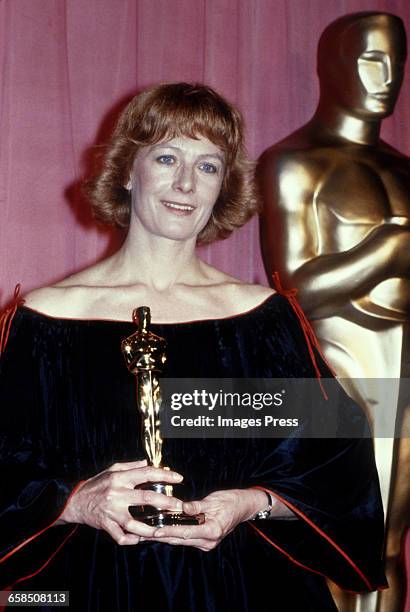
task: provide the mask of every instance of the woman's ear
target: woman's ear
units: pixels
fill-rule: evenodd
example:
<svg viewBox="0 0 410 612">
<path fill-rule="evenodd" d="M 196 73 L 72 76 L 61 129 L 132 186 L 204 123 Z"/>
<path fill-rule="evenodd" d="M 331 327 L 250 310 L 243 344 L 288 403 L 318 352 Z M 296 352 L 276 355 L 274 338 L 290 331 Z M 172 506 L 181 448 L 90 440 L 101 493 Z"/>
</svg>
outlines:
<svg viewBox="0 0 410 612">
<path fill-rule="evenodd" d="M 128 181 L 124 186 L 126 190 L 131 191 L 132 187 L 132 185 L 131 176 Z"/>
</svg>

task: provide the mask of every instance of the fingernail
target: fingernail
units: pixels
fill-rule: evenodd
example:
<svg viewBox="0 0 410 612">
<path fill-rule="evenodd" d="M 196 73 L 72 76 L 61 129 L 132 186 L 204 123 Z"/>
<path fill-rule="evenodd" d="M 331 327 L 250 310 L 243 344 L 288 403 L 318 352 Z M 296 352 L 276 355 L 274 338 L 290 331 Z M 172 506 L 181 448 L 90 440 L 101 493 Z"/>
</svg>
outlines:
<svg viewBox="0 0 410 612">
<path fill-rule="evenodd" d="M 174 480 L 176 480 L 181 481 L 183 478 L 183 476 L 179 474 L 175 473 L 173 473 L 172 476 Z"/>
</svg>

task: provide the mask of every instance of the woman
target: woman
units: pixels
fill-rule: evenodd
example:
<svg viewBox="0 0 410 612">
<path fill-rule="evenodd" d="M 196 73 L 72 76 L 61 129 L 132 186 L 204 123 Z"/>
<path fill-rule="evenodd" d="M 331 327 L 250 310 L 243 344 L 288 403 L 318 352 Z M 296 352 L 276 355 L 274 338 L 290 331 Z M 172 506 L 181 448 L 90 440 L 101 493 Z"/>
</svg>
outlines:
<svg viewBox="0 0 410 612">
<path fill-rule="evenodd" d="M 135 329 L 129 318 L 135 306 L 149 305 L 152 313 L 152 330 L 168 340 L 168 360 L 164 377 L 296 377 L 331 376 L 319 355 L 306 341 L 305 333 L 287 299 L 265 287 L 245 284 L 202 262 L 195 253 L 195 247 L 229 235 L 256 211 L 250 165 L 244 156 L 242 122 L 238 111 L 208 87 L 183 83 L 154 86 L 134 98 L 120 117 L 98 178 L 87 186 L 98 218 L 129 229 L 123 246 L 113 256 L 54 285 L 31 292 L 4 325 L 0 399 L 3 410 L 3 475 L 1 584 L 19 590 L 70 590 L 70 605 L 76 610 L 191 610 L 309 610 L 336 610 L 322 576 L 328 575 L 344 587 L 359 591 L 385 586 L 380 560 L 384 524 L 370 440 L 248 439 L 214 440 L 166 439 L 164 446 L 164 463 L 172 466 L 173 472 L 151 467 L 144 462 L 132 379 L 124 365 L 119 343 Z M 131 518 L 127 507 L 143 503 L 193 514 L 206 513 L 203 525 L 156 529 Z M 179 483 L 172 498 L 137 487 L 146 482 Z M 352 405 L 346 396 L 346 411 Z"/>
</svg>

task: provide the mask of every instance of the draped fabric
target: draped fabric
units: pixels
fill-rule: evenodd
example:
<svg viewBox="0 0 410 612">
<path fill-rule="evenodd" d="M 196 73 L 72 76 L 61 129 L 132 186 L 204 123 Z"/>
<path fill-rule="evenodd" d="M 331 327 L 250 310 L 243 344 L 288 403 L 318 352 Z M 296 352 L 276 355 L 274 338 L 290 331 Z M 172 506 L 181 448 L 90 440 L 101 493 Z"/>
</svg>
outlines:
<svg viewBox="0 0 410 612">
<path fill-rule="evenodd" d="M 141 421 L 135 408 L 135 384 L 124 363 L 120 348 L 121 340 L 134 330 L 131 322 L 52 318 L 20 306 L 16 313 L 0 364 L 0 400 L 2 404 L 0 444 L 2 492 L 0 498 L 0 585 L 32 590 L 70 590 L 70 605 L 79 612 L 129 612 L 144 609 L 146 600 L 152 610 L 204 612 L 268 612 L 274 608 L 310 612 L 334 612 L 336 608 L 325 585 L 324 574 L 346 589 L 360 592 L 386 587 L 382 566 L 383 514 L 371 439 L 314 439 L 302 437 L 306 422 L 286 439 L 251 438 L 235 439 L 164 439 L 163 462 L 184 475 L 184 483 L 178 486 L 178 494 L 185 499 L 200 499 L 215 490 L 260 486 L 276 495 L 296 512 L 293 520 L 267 520 L 241 524 L 211 552 L 150 541 L 120 548 L 106 533 L 81 524 L 73 533 L 73 524 L 54 526 L 74 485 L 117 462 L 142 458 Z M 317 376 L 300 322 L 286 299 L 277 293 L 249 312 L 223 319 L 152 325 L 152 330 L 167 339 L 167 358 L 163 376 L 188 377 L 305 378 Z M 338 418 L 365 425 L 364 413 L 344 393 Z M 321 393 L 312 407 L 313 420 L 330 407 Z M 316 360 L 322 377 L 332 376 L 317 352 Z"/>
<path fill-rule="evenodd" d="M 176 80 L 203 81 L 213 86 L 239 105 L 247 123 L 247 147 L 254 159 L 268 146 L 284 137 L 312 117 L 318 98 L 318 86 L 315 71 L 317 42 L 322 31 L 329 22 L 346 13 L 367 10 L 389 11 L 400 16 L 409 32 L 410 5 L 406 0 L 184 0 L 0 0 L 0 304 L 4 305 L 10 297 L 17 282 L 22 282 L 25 291 L 52 281 L 93 262 L 116 247 L 121 239 L 117 234 L 94 224 L 80 189 L 82 178 L 90 172 L 94 144 L 105 142 L 114 118 L 130 97 L 143 87 L 155 82 Z M 260 255 L 257 223 L 255 219 L 229 239 L 202 249 L 203 256 L 211 263 L 247 281 L 267 283 Z M 410 80 L 406 78 L 394 114 L 383 122 L 382 136 L 401 151 L 410 151 Z"/>
</svg>

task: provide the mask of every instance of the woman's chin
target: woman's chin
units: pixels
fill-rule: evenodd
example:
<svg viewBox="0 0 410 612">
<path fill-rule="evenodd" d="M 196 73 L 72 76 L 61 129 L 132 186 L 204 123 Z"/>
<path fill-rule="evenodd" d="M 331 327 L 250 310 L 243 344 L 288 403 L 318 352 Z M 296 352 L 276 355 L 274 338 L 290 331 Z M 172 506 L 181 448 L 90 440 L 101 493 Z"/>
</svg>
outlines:
<svg viewBox="0 0 410 612">
<path fill-rule="evenodd" d="M 180 243 L 188 242 L 193 240 L 196 241 L 199 232 L 195 231 L 184 231 L 179 228 L 171 229 L 173 228 L 168 228 L 167 231 L 162 231 L 155 234 L 159 237 L 168 240 L 176 242 L 182 242 Z"/>
<path fill-rule="evenodd" d="M 154 234 L 165 239 L 181 242 L 196 241 L 198 235 L 206 225 L 206 223 L 196 224 L 187 222 L 181 218 L 174 221 L 170 220 L 167 224 L 161 224 L 161 226 L 154 229 Z"/>
</svg>

